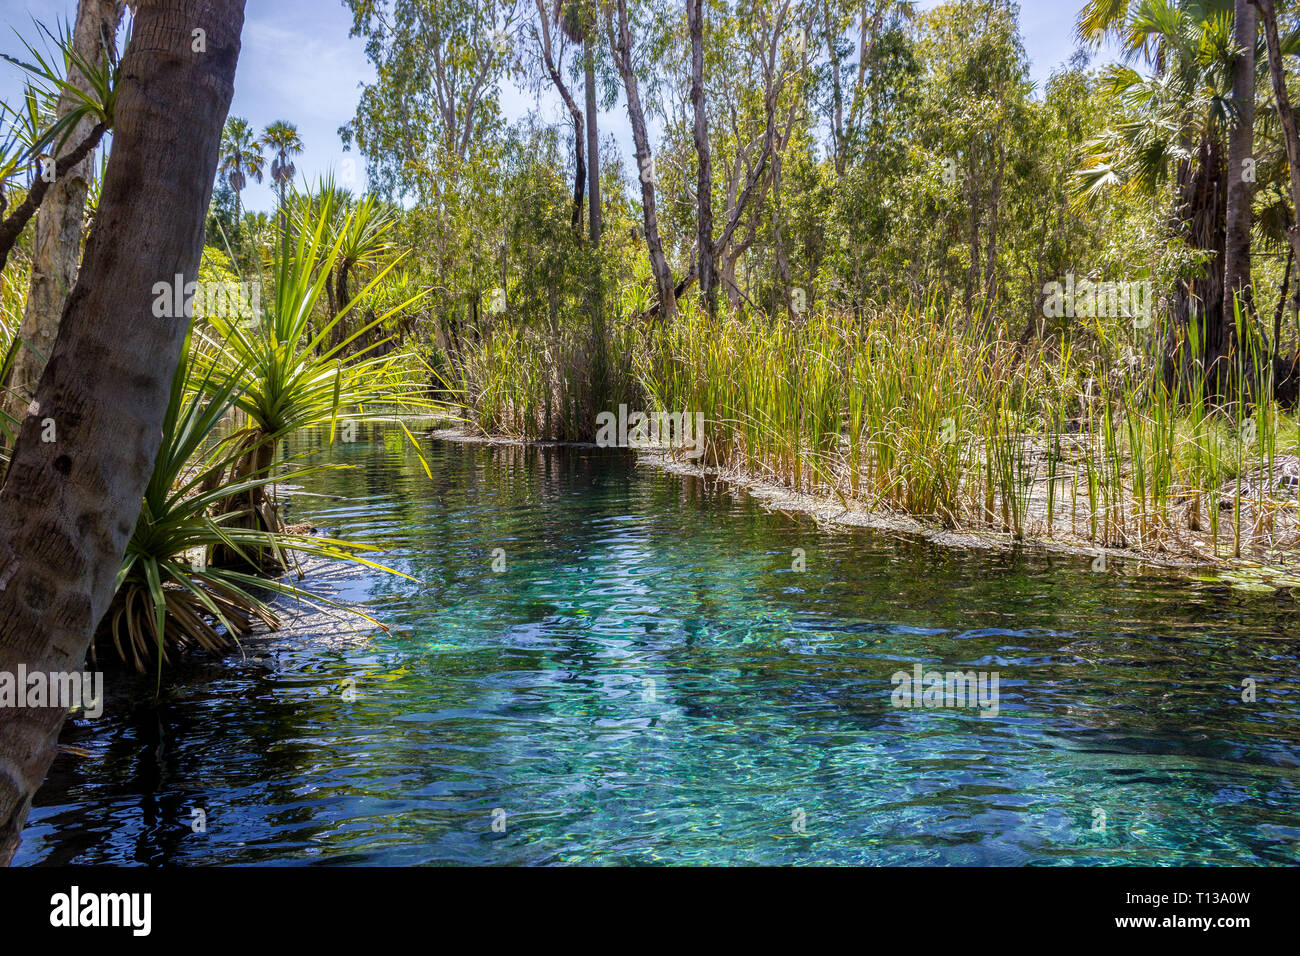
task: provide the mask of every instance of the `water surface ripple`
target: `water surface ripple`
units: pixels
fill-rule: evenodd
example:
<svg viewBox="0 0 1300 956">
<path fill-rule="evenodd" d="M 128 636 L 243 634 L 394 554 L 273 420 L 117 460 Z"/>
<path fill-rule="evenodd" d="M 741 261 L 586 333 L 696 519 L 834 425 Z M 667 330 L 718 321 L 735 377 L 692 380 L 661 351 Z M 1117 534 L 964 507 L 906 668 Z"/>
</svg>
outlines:
<svg viewBox="0 0 1300 956">
<path fill-rule="evenodd" d="M 307 627 L 254 643 L 239 657 L 185 664 L 155 705 L 151 682 L 111 670 L 106 715 L 69 723 L 62 742 L 86 752 L 61 754 L 31 813 L 19 864 L 476 863 L 513 864 L 741 863 L 902 864 L 1295 864 L 1300 846 L 1300 704 L 1295 603 L 1131 569 L 1094 574 L 1087 559 L 960 552 L 862 531 L 829 534 L 761 507 L 724 486 L 634 467 L 621 452 L 425 443 L 433 479 L 393 437 L 336 446 L 329 457 L 353 467 L 314 478 L 293 501 L 290 518 L 390 549 L 385 559 L 415 580 L 369 572 L 310 573 L 305 583 L 338 600 L 360 602 L 391 631 Z M 1000 713 L 891 707 L 891 674 L 919 662 L 933 669 L 997 671 Z M 1258 701 L 1241 701 L 1242 679 L 1255 679 Z M 792 570 L 795 549 L 805 550 L 806 572 Z M 504 550 L 505 571 L 492 570 L 495 548 Z M 195 833 L 193 809 L 206 813 L 206 827 Z"/>
</svg>

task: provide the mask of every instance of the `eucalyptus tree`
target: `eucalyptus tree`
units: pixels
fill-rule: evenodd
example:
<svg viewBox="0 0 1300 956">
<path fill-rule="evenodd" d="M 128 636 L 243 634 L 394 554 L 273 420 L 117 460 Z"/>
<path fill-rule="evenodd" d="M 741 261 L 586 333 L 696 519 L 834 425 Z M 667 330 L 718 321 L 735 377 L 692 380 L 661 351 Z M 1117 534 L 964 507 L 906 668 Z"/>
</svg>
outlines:
<svg viewBox="0 0 1300 956">
<path fill-rule="evenodd" d="M 376 80 L 363 88 L 356 114 L 340 131 L 346 147 L 356 145 L 366 161 L 370 180 L 381 192 L 438 200 L 437 180 L 453 174 L 491 139 L 500 122 L 500 78 L 509 67 L 520 7 L 520 0 L 441 0 L 433 5 L 424 0 L 344 0 L 355 16 L 351 34 L 365 39 L 367 56 L 376 69 Z"/>
<path fill-rule="evenodd" d="M 716 5 L 707 27 L 712 42 L 704 43 L 706 7 L 699 8 L 699 64 L 694 56 L 695 40 L 678 49 L 678 39 L 695 31 L 694 15 L 689 9 L 684 22 L 664 17 L 657 7 L 624 3 L 607 7 L 607 24 L 614 61 L 623 82 L 636 150 L 642 202 L 643 232 L 656 286 L 656 302 L 650 314 L 675 311 L 677 298 L 699 277 L 701 258 L 712 253 L 719 283 L 735 308 L 741 295 L 736 279 L 737 260 L 753 245 L 760 224 L 751 219 L 767 193 L 793 130 L 806 113 L 801 83 L 807 47 L 794 0 L 778 0 L 770 4 Z M 664 90 L 679 102 L 681 112 L 671 115 L 663 168 L 653 156 L 642 93 L 643 82 L 656 94 Z M 692 252 L 681 279 L 674 283 L 667 256 L 675 224 L 677 234 L 693 236 Z M 681 210 L 691 218 L 689 224 L 681 222 L 674 202 L 661 213 L 657 198 L 661 186 L 665 195 L 687 194 L 694 204 Z M 681 149 L 693 150 L 697 182 L 687 184 L 675 168 L 690 162 Z M 676 129 L 691 131 L 675 141 Z M 703 119 L 702 140 L 695 127 Z M 719 117 L 716 128 L 708 117 Z"/>
<path fill-rule="evenodd" d="M 574 130 L 573 149 L 575 169 L 571 220 L 574 231 L 581 234 L 584 196 L 588 178 L 586 159 L 586 121 L 564 78 L 566 40 L 581 40 L 581 35 L 576 36 L 567 19 L 562 19 L 561 4 L 556 4 L 553 14 L 546 6 L 543 0 L 535 0 L 537 17 L 532 27 L 540 61 L 570 116 Z M 552 33 L 552 18 L 559 29 L 554 37 Z"/>
<path fill-rule="evenodd" d="M 937 162 L 929 174 L 948 184 L 954 235 L 963 247 L 962 297 L 967 318 L 979 314 L 990 322 L 999 300 L 999 256 L 1008 237 L 1004 217 L 1029 118 L 1030 84 L 1027 61 L 1011 7 L 1002 0 L 942 4 L 926 13 L 918 53 L 924 70 L 919 139 Z M 944 238 L 942 256 L 949 258 L 949 242 Z"/>
<path fill-rule="evenodd" d="M 19 343 L 9 381 L 16 409 L 25 405 L 36 385 L 58 331 L 65 298 L 75 282 L 80 259 L 86 199 L 96 170 L 93 150 L 53 182 L 35 218 L 28 296 L 18 334 Z M 67 131 L 68 142 L 79 143 L 89 139 L 96 125 L 95 112 L 85 109 L 86 101 L 95 99 L 95 76 L 103 73 L 104 60 L 116 58 L 116 36 L 125 6 L 124 0 L 80 0 L 71 36 L 71 51 L 76 55 L 68 58 L 65 81 L 59 92 L 54 121 L 76 119 Z M 88 66 L 84 72 L 77 63 Z"/>
<path fill-rule="evenodd" d="M 655 310 L 662 319 L 670 319 L 677 310 L 677 292 L 660 233 L 656 194 L 658 173 L 650 141 L 645 108 L 642 101 L 640 73 L 647 70 L 646 59 L 638 54 L 634 24 L 639 32 L 651 33 L 654 29 L 654 11 L 644 4 L 636 4 L 630 16 L 628 0 L 616 0 L 606 6 L 606 27 L 612 58 L 623 84 L 634 144 L 641 198 L 645 240 L 656 291 Z"/>
<path fill-rule="evenodd" d="M 737 281 L 738 262 L 761 243 L 770 250 L 774 269 L 774 297 L 796 312 L 783 229 L 784 166 L 787 151 L 794 139 L 806 140 L 812 119 L 809 109 L 811 6 L 779 1 L 765 8 L 757 5 L 737 9 L 716 47 L 727 50 L 726 61 L 714 70 L 713 93 L 717 114 L 727 119 L 727 131 L 717 137 L 717 153 L 726 184 L 722 192 L 723 224 L 714 249 L 732 310 L 736 311 L 743 295 Z"/>
<path fill-rule="evenodd" d="M 376 79 L 364 87 L 353 119 L 340 130 L 346 148 L 356 147 L 365 160 L 371 189 L 388 200 L 411 199 L 416 201 L 404 224 L 422 269 L 437 277 L 437 294 L 431 304 L 451 341 L 460 341 L 463 326 L 473 326 L 492 304 L 504 270 L 500 180 L 504 144 L 500 81 L 518 60 L 517 38 L 523 0 L 360 0 L 345 0 L 354 15 L 352 34 L 365 39 L 367 57 L 375 67 Z"/>
<path fill-rule="evenodd" d="M 603 226 L 602 220 L 598 120 L 598 99 L 596 65 L 596 52 L 599 41 L 598 8 L 601 0 L 556 0 L 555 8 L 558 20 L 569 39 L 582 45 L 586 144 L 587 187 L 589 214 L 589 237 L 593 244 L 599 241 Z"/>
<path fill-rule="evenodd" d="M 923 91 L 914 5 L 880 0 L 873 6 L 850 0 L 821 0 L 814 33 L 826 52 L 817 65 L 813 101 L 829 138 L 824 151 L 830 156 L 830 192 L 824 244 L 826 292 L 839 304 L 860 312 L 870 289 L 879 289 L 887 294 L 921 285 L 934 257 L 929 247 L 937 245 L 932 226 L 914 229 L 902 226 L 899 219 L 912 213 L 934 220 L 926 211 L 936 203 L 939 189 L 932 170 L 926 178 L 915 177 L 916 149 L 926 115 L 919 103 Z"/>
<path fill-rule="evenodd" d="M 715 263 L 712 201 L 713 177 L 704 81 L 704 13 L 703 0 L 686 0 L 688 27 L 690 38 L 690 97 L 693 115 L 692 129 L 697 161 L 697 248 L 700 291 L 710 316 L 717 312 L 717 271 Z"/>
<path fill-rule="evenodd" d="M 0 669 L 63 674 L 81 669 L 93 631 L 111 601 L 115 580 L 153 469 L 173 380 L 190 322 L 183 315 L 161 321 L 153 315 L 156 282 L 198 274 L 204 221 L 215 179 L 220 134 L 230 103 L 244 17 L 244 0 L 140 0 L 122 66 L 122 84 L 115 111 L 114 146 L 106 171 L 96 220 L 50 358 L 34 397 L 39 413 L 25 417 L 0 497 Z M 64 708 L 24 706 L 0 712 L 0 864 L 11 860 L 33 797 L 55 754 Z M 57 440 L 44 440 L 52 422 Z"/>
<path fill-rule="evenodd" d="M 849 163 L 873 142 L 866 131 L 886 106 L 887 85 L 881 82 L 882 67 L 887 68 L 892 45 L 905 26 L 916 18 L 916 4 L 910 0 L 819 0 L 815 8 L 811 32 L 825 46 L 827 61 L 822 70 L 825 88 L 823 104 L 830 132 L 830 150 L 836 171 L 842 178 Z"/>
</svg>

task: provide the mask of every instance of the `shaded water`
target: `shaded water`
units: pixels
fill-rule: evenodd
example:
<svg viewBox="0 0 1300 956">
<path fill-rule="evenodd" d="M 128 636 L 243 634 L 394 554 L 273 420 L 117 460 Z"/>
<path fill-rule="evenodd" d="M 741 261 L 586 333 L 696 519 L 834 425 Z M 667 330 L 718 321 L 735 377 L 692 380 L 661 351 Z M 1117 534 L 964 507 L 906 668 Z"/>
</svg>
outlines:
<svg viewBox="0 0 1300 956">
<path fill-rule="evenodd" d="M 1088 559 L 960 552 L 861 531 L 830 534 L 764 509 L 723 486 L 634 468 L 621 452 L 426 444 L 433 480 L 393 437 L 336 447 L 331 457 L 356 467 L 319 476 L 294 500 L 290 519 L 391 549 L 386 559 L 415 581 L 368 572 L 308 578 L 306 585 L 366 606 L 391 632 L 279 634 L 248 648 L 248 657 L 187 665 L 154 705 L 151 683 L 111 672 L 105 716 L 69 724 L 62 741 L 89 755 L 61 754 L 31 814 L 17 863 L 411 863 L 1294 864 L 1300 856 L 1300 637 L 1294 603 L 1147 573 L 1092 573 Z M 942 670 L 997 671 L 1000 713 L 891 707 L 891 674 L 918 661 Z M 1257 703 L 1241 702 L 1242 679 L 1257 681 Z M 806 550 L 806 572 L 792 571 L 794 548 Z M 494 548 L 504 549 L 505 571 L 492 570 Z M 192 828 L 195 807 L 207 814 L 203 833 Z"/>
</svg>

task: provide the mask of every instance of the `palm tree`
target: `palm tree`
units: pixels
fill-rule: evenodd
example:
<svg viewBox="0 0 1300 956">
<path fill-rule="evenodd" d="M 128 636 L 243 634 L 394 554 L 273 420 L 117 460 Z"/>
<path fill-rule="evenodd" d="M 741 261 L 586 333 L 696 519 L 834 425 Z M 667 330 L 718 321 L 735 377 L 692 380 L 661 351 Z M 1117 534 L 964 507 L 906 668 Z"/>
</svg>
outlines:
<svg viewBox="0 0 1300 956">
<path fill-rule="evenodd" d="M 264 131 L 260 143 L 275 154 L 271 167 L 271 175 L 279 194 L 279 202 L 282 251 L 287 251 L 288 221 L 286 205 L 286 190 L 296 174 L 296 168 L 289 157 L 300 154 L 304 147 L 295 125 L 282 120 L 271 123 Z"/>
<path fill-rule="evenodd" d="M 1251 267 L 1252 199 L 1253 195 L 1252 178 L 1245 174 L 1246 164 L 1254 162 L 1254 141 L 1256 74 L 1255 56 L 1258 33 L 1255 9 L 1248 0 L 1235 0 L 1233 17 L 1235 50 L 1233 54 L 1233 122 L 1229 137 L 1228 182 L 1227 193 L 1224 301 L 1224 317 L 1233 317 L 1238 298 L 1247 310 L 1254 312 Z"/>
<path fill-rule="evenodd" d="M 1216 5 L 1177 4 L 1169 0 L 1140 0 L 1127 10 L 1127 20 L 1106 19 L 1105 31 L 1118 35 L 1129 57 L 1141 55 L 1156 66 L 1149 77 L 1128 65 L 1112 65 L 1103 76 L 1103 88 L 1124 106 L 1127 118 L 1092 142 L 1078 179 L 1084 196 L 1112 187 L 1152 196 L 1170 179 L 1174 184 L 1170 231 L 1202 255 L 1204 270 L 1178 283 L 1173 316 L 1181 329 L 1195 321 L 1201 328 L 1202 354 L 1188 357 L 1204 364 L 1206 388 L 1223 394 L 1226 362 L 1221 362 L 1233 345 L 1234 321 L 1224 308 L 1229 163 L 1226 142 L 1237 114 L 1233 93 L 1233 66 L 1237 56 L 1230 11 L 1200 9 Z M 1094 22 L 1091 36 L 1100 37 L 1104 29 Z"/>
<path fill-rule="evenodd" d="M 137 6 L 136 37 L 175 37 L 177 23 L 204 30 L 208 55 L 180 56 L 166 43 L 130 43 L 124 55 L 118 120 L 95 230 L 87 241 L 81 267 L 53 351 L 34 398 L 42 413 L 25 417 L 0 499 L 0 671 L 23 664 L 33 672 L 80 671 L 95 627 L 112 600 L 116 576 L 138 515 L 162 438 L 162 427 L 187 329 L 187 321 L 140 321 L 151 313 L 154 283 L 164 276 L 197 276 L 205 215 L 215 179 L 221 129 L 232 98 L 245 0 L 155 0 Z M 61 707 L 6 708 L 0 721 L 0 841 L 0 866 L 13 858 L 33 795 L 49 768 L 66 713 Z M 57 443 L 41 442 L 44 417 L 57 423 Z"/>
<path fill-rule="evenodd" d="M 1294 52 L 1294 33 L 1285 44 L 1279 36 L 1276 8 L 1272 0 L 1252 0 L 1252 6 L 1257 10 L 1265 32 L 1268 70 L 1274 91 L 1276 116 L 1281 128 L 1281 135 L 1284 143 L 1291 197 L 1294 210 L 1286 229 L 1293 260 L 1300 247 L 1300 220 L 1294 217 L 1300 216 L 1300 133 L 1297 133 L 1296 122 L 1288 91 L 1282 57 L 1284 52 Z"/>
<path fill-rule="evenodd" d="M 220 146 L 219 171 L 235 193 L 236 205 L 236 226 L 238 230 L 242 217 L 241 194 L 250 178 L 260 183 L 263 179 L 265 160 L 260 142 L 255 138 L 252 127 L 244 118 L 230 116 L 225 125 Z"/>
</svg>

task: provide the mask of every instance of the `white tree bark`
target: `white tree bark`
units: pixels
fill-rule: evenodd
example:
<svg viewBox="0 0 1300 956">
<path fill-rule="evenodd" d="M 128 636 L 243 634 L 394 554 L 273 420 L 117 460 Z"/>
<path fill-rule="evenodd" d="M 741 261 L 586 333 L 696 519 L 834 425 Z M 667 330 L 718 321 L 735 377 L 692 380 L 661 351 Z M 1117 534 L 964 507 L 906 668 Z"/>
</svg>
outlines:
<svg viewBox="0 0 1300 956">
<path fill-rule="evenodd" d="M 56 337 L 65 301 L 76 279 L 80 258 L 85 204 L 94 171 L 95 157 L 93 152 L 51 186 L 36 215 L 32 243 L 32 264 L 27 302 L 19 331 L 20 345 L 10 377 L 9 413 L 20 421 L 33 394 Z M 80 0 L 73 32 L 74 49 L 89 63 L 100 62 L 105 42 L 112 43 L 125 6 L 125 0 Z M 85 118 L 73 130 L 62 153 L 84 140 L 90 133 L 95 121 Z M 75 107 L 75 99 L 65 92 L 57 106 L 57 116 L 64 117 Z M 88 91 L 87 79 L 74 66 L 68 78 L 81 90 Z"/>
</svg>

